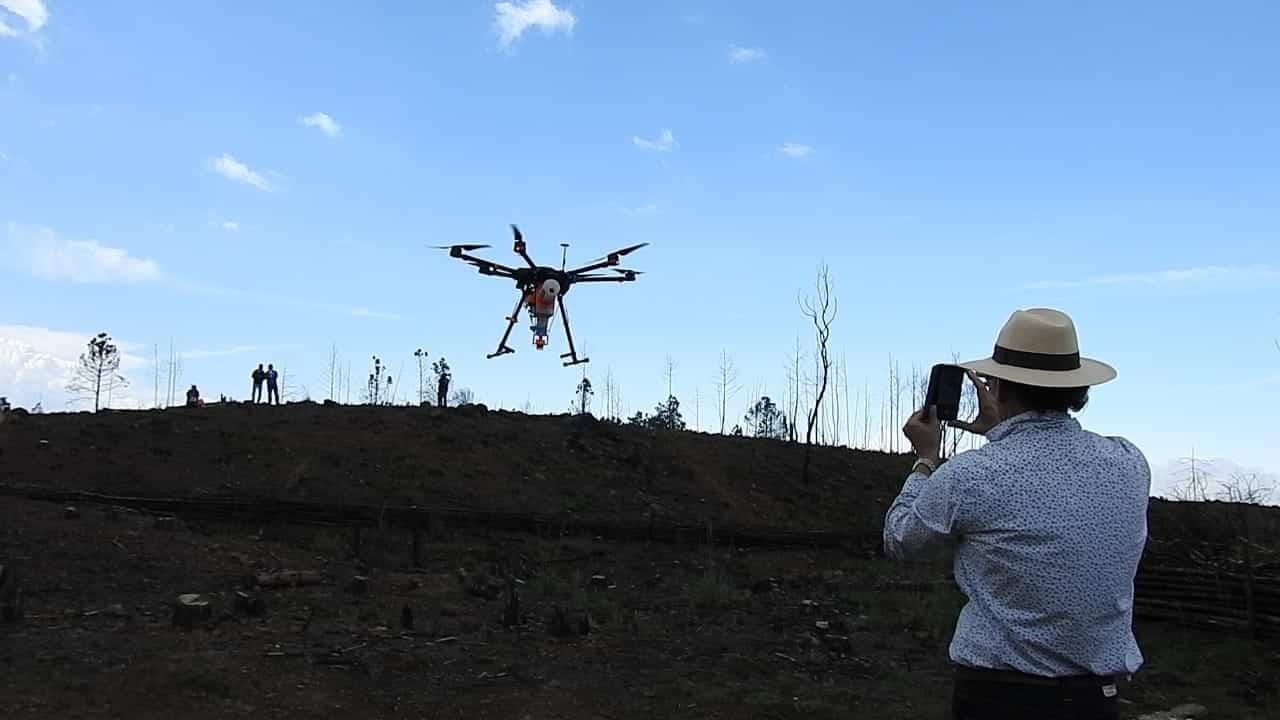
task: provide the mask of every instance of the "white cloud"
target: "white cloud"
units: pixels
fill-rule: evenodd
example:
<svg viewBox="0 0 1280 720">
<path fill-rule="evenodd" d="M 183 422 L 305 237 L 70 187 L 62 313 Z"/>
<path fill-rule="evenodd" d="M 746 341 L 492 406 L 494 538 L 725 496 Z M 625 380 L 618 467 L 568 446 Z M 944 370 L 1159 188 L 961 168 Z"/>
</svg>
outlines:
<svg viewBox="0 0 1280 720">
<path fill-rule="evenodd" d="M 736 64 L 761 61 L 767 58 L 766 52 L 759 48 L 753 48 L 731 45 L 728 52 L 729 61 Z"/>
<path fill-rule="evenodd" d="M 1142 287 L 1184 285 L 1237 287 L 1243 285 L 1271 284 L 1280 281 L 1280 268 L 1262 265 L 1246 266 L 1220 266 L 1212 265 L 1198 267 L 1137 273 L 1128 273 L 1097 275 L 1081 279 L 1032 282 L 1024 285 L 1024 289 L 1058 289 L 1100 286 L 1133 286 Z"/>
<path fill-rule="evenodd" d="M 65 389 L 75 372 L 79 356 L 85 351 L 88 340 L 97 333 L 56 331 L 48 328 L 25 326 L 0 326 L 0 384 L 12 405 L 30 408 L 39 401 L 47 411 L 65 410 L 69 398 Z M 116 342 L 121 351 L 121 373 L 131 380 L 130 372 L 144 366 L 144 360 L 130 351 L 138 347 L 132 343 Z M 109 406 L 119 408 L 134 408 L 142 406 L 141 400 L 127 388 L 112 390 Z"/>
<path fill-rule="evenodd" d="M 1280 487 L 1280 474 L 1262 468 L 1246 466 L 1228 458 L 1197 458 L 1195 462 L 1196 475 L 1204 484 L 1203 492 L 1210 499 L 1225 499 L 1228 495 L 1227 485 L 1237 485 L 1234 479 L 1248 479 L 1253 487 L 1263 489 Z M 1172 498 L 1180 491 L 1185 492 L 1188 488 L 1192 465 L 1189 458 L 1181 458 L 1153 465 L 1151 495 Z M 1280 504 L 1280 495 L 1274 490 L 1263 499 L 1263 504 L 1273 505 Z"/>
<path fill-rule="evenodd" d="M 632 141 L 635 146 L 645 150 L 664 152 L 668 152 L 679 146 L 678 145 L 671 130 L 665 128 L 658 137 L 652 140 L 633 135 Z"/>
<path fill-rule="evenodd" d="M 25 21 L 27 31 L 32 33 L 40 31 L 47 23 L 49 15 L 47 9 L 41 0 L 0 0 L 0 36 L 14 37 L 22 32 L 7 23 L 5 19 L 15 16 Z"/>
<path fill-rule="evenodd" d="M 516 0 L 512 2 L 498 2 L 494 5 L 495 13 L 493 28 L 499 39 L 499 46 L 508 50 L 529 28 L 537 27 L 547 34 L 552 34 L 558 31 L 570 35 L 578 21 L 571 11 L 557 6 L 550 0 Z"/>
<path fill-rule="evenodd" d="M 163 277 L 160 267 L 153 260 L 135 257 L 125 250 L 102 245 L 94 241 L 70 240 L 62 238 L 49 228 L 22 228 L 10 222 L 8 228 L 4 261 L 18 269 L 44 279 L 65 280 L 80 283 L 137 283 L 155 281 Z"/>
<path fill-rule="evenodd" d="M 228 154 L 224 154 L 211 162 L 214 171 L 230 180 L 247 184 L 264 191 L 271 191 L 271 185 L 263 176 Z"/>
<path fill-rule="evenodd" d="M 809 156 L 813 153 L 813 148 L 809 145 L 787 142 L 778 147 L 778 152 L 786 157 L 797 158 Z"/>
<path fill-rule="evenodd" d="M 366 307 L 356 307 L 352 308 L 336 308 L 352 316 L 369 318 L 397 320 L 403 317 L 399 314 L 372 310 Z"/>
<path fill-rule="evenodd" d="M 373 310 L 366 307 L 314 301 L 300 298 L 275 296 L 200 282 L 166 273 L 153 260 L 134 257 L 127 250 L 105 246 L 93 241 L 75 241 L 61 238 L 51 229 L 40 227 L 32 229 L 9 223 L 6 239 L 0 243 L 0 263 L 40 278 L 85 283 L 158 283 L 162 287 L 194 294 L 246 299 L 267 305 L 288 305 L 312 311 L 358 317 L 399 320 L 403 318 L 400 314 Z"/>
<path fill-rule="evenodd" d="M 658 206 L 652 203 L 636 206 L 638 207 L 617 206 L 617 209 L 623 214 L 632 217 L 644 217 L 656 215 L 659 210 Z"/>
<path fill-rule="evenodd" d="M 335 138 L 341 135 L 342 129 L 340 125 L 330 116 L 322 112 L 317 112 L 307 116 L 300 118 L 300 123 L 306 127 L 319 129 L 322 132 L 330 137 Z"/>
<path fill-rule="evenodd" d="M 231 232 L 237 232 L 241 229 L 239 223 L 235 221 L 227 220 L 228 221 L 223 221 L 220 225 L 222 229 Z"/>
</svg>

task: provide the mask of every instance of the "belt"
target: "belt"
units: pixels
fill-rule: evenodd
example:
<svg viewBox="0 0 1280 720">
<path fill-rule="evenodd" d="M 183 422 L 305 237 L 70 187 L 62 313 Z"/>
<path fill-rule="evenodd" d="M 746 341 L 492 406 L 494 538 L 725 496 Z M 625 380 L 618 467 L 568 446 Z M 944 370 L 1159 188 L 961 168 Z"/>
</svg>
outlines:
<svg viewBox="0 0 1280 720">
<path fill-rule="evenodd" d="M 979 668 L 956 665 L 956 677 L 971 681 L 1005 683 L 1053 687 L 1074 687 L 1085 686 L 1094 687 L 1118 684 L 1120 678 L 1116 676 L 1078 675 L 1052 677 L 1033 675 L 1010 670 Z"/>
</svg>

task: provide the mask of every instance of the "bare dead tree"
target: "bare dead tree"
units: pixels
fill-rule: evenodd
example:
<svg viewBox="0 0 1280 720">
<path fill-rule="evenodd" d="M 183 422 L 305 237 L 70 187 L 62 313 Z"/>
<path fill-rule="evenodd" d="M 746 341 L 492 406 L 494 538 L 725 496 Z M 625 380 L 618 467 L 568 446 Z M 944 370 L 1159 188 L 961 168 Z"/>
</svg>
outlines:
<svg viewBox="0 0 1280 720">
<path fill-rule="evenodd" d="M 419 347 L 414 353 L 415 358 L 417 358 L 418 370 L 418 404 L 421 405 L 425 403 L 427 398 L 426 389 L 426 368 L 425 363 L 428 353 Z"/>
<path fill-rule="evenodd" d="M 801 297 L 800 303 L 803 314 L 810 319 L 814 327 L 815 353 L 818 359 L 816 389 L 813 405 L 807 417 L 806 447 L 802 472 L 802 482 L 808 483 L 814 427 L 820 412 L 827 389 L 831 364 L 829 353 L 829 345 L 831 334 L 831 328 L 838 311 L 838 300 L 832 297 L 829 269 L 824 263 L 818 270 L 815 297 Z"/>
<path fill-rule="evenodd" d="M 605 377 L 603 383 L 603 398 L 605 406 L 605 419 L 612 421 L 620 421 L 620 405 L 618 393 L 617 382 L 610 366 L 606 371 Z"/>
<path fill-rule="evenodd" d="M 667 381 L 668 389 L 668 398 L 674 397 L 673 382 L 676 369 L 678 365 L 670 355 L 666 355 L 664 370 L 663 374 Z"/>
<path fill-rule="evenodd" d="M 173 407 L 178 400 L 182 398 L 180 385 L 183 369 L 183 359 L 181 354 L 177 352 L 172 338 L 171 337 L 168 357 L 164 373 L 166 385 L 166 394 L 165 407 Z"/>
<path fill-rule="evenodd" d="M 102 332 L 88 341 L 86 353 L 81 354 L 72 378 L 66 386 L 66 390 L 72 397 L 72 402 L 86 402 L 92 399 L 95 413 L 100 409 L 100 400 L 104 387 L 127 386 L 127 380 L 118 373 L 122 355 L 108 333 Z"/>
<path fill-rule="evenodd" d="M 153 380 L 154 384 L 153 393 L 153 408 L 159 409 L 159 399 L 160 377 L 161 372 L 158 351 L 158 343 L 153 345 Z"/>
<path fill-rule="evenodd" d="M 724 435 L 727 416 L 727 406 L 729 399 L 736 395 L 741 389 L 738 380 L 738 371 L 734 364 L 731 356 L 722 348 L 716 383 L 719 423 L 719 433 Z"/>
<path fill-rule="evenodd" d="M 789 400 L 784 410 L 788 417 L 788 424 L 789 428 L 788 437 L 790 441 L 794 442 L 798 441 L 798 423 L 802 393 L 802 381 L 803 375 L 801 370 L 803 354 L 798 334 L 795 340 L 794 351 L 788 356 L 787 371 L 788 386 L 786 394 Z"/>
<path fill-rule="evenodd" d="M 281 366 L 279 373 L 279 377 L 280 397 L 283 402 L 296 402 L 310 399 L 309 388 L 305 385 L 289 385 L 289 375 L 285 366 Z"/>
<path fill-rule="evenodd" d="M 841 381 L 843 385 L 844 395 L 844 404 L 845 436 L 848 446 L 852 447 L 856 445 L 856 439 L 854 435 L 856 428 L 852 420 L 855 409 L 850 404 L 850 399 L 847 372 L 847 364 L 843 351 L 841 357 Z"/>
<path fill-rule="evenodd" d="M 903 402 L 904 390 L 909 401 L 913 393 L 912 387 L 914 382 L 910 384 L 904 379 L 900 363 L 890 353 L 889 358 L 886 393 L 882 406 L 881 431 L 882 441 L 882 449 L 888 452 L 898 452 L 900 447 L 899 434 L 895 429 L 905 417 Z"/>
<path fill-rule="evenodd" d="M 328 387 L 328 392 L 327 399 L 337 402 L 341 395 L 343 376 L 343 372 L 339 362 L 337 343 L 333 343 L 327 361 L 325 373 L 323 381 Z"/>
<path fill-rule="evenodd" d="M 838 446 L 843 444 L 845 433 L 845 419 L 847 415 L 847 404 L 845 400 L 845 394 L 841 386 L 844 361 L 842 352 L 840 357 L 833 357 L 832 364 L 832 378 L 830 410 L 829 414 L 831 426 L 830 444 Z"/>
<path fill-rule="evenodd" d="M 1208 483 L 1211 478 L 1211 474 L 1203 468 L 1203 464 L 1198 459 L 1193 448 L 1190 456 L 1178 459 L 1183 469 L 1183 476 L 1170 491 L 1171 496 L 1176 500 L 1182 501 L 1203 502 L 1208 500 Z"/>
<path fill-rule="evenodd" d="M 869 380 L 864 377 L 863 402 L 864 417 L 863 418 L 863 449 L 870 449 L 871 425 L 870 395 L 869 384 Z"/>
</svg>

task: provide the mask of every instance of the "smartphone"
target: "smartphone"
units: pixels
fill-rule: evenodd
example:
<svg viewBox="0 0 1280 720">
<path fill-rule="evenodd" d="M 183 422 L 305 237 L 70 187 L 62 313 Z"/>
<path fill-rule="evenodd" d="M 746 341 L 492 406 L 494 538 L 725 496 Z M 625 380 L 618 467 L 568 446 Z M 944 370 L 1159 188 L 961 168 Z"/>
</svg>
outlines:
<svg viewBox="0 0 1280 720">
<path fill-rule="evenodd" d="M 966 373 L 964 368 L 956 365 L 944 364 L 936 364 L 931 370 L 924 408 L 936 407 L 939 421 L 955 421 L 958 415 L 963 384 Z"/>
</svg>

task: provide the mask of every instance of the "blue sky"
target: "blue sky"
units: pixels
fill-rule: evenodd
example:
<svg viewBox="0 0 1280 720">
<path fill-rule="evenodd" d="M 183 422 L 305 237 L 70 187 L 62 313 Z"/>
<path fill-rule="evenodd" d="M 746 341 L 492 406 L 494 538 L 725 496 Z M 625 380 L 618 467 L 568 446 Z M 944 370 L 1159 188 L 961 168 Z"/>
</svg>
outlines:
<svg viewBox="0 0 1280 720">
<path fill-rule="evenodd" d="M 841 306 L 833 344 L 846 357 L 851 386 L 868 381 L 877 418 L 889 353 L 906 366 L 986 353 L 1007 314 L 1018 307 L 1054 306 L 1074 315 L 1085 353 L 1115 364 L 1121 377 L 1096 393 L 1085 423 L 1135 440 L 1158 466 L 1191 452 L 1273 472 L 1280 375 L 1280 221 L 1280 49 L 1272 38 L 1280 13 L 1274 2 L 982 3 L 471 1 L 354 4 L 0 0 L 0 391 L 20 401 L 62 405 L 58 390 L 83 338 L 105 328 L 128 347 L 133 386 L 122 402 L 151 402 L 151 346 L 172 342 L 185 354 L 183 382 L 243 397 L 253 364 L 274 361 L 318 397 L 331 342 L 360 379 L 374 353 L 407 378 L 414 348 L 450 359 L 457 381 L 492 406 L 565 409 L 580 371 L 558 366 L 563 336 L 539 355 L 519 327 L 514 355 L 487 362 L 514 299 L 512 289 L 428 248 L 439 243 L 490 242 L 494 260 L 510 261 L 507 222 L 520 223 L 536 258 L 553 263 L 563 241 L 580 260 L 632 242 L 653 242 L 628 263 L 647 272 L 639 284 L 575 289 L 567 304 L 596 382 L 611 367 L 630 410 L 649 408 L 664 394 L 663 358 L 676 358 L 676 394 L 711 428 L 714 369 L 722 347 L 734 355 L 744 386 L 729 413 L 739 418 L 753 385 L 782 394 L 787 353 L 804 327 L 795 299 L 821 261 L 830 265 Z"/>
</svg>

